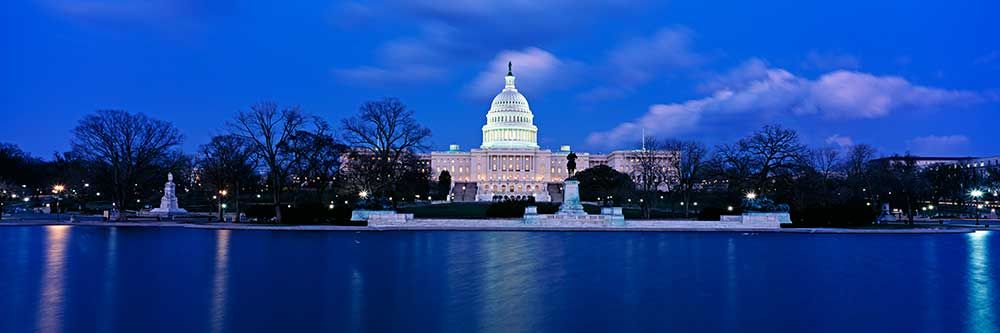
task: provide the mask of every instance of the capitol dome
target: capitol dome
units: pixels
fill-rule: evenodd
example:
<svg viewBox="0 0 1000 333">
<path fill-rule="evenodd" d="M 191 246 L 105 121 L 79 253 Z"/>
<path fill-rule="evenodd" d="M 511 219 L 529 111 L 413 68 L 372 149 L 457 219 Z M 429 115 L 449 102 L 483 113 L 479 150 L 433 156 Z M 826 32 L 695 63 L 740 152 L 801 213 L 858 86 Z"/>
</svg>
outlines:
<svg viewBox="0 0 1000 333">
<path fill-rule="evenodd" d="M 511 70 L 511 64 L 508 63 L 508 72 L 505 78 L 505 87 L 493 100 L 486 117 L 488 122 L 482 127 L 483 137 L 482 149 L 538 149 L 537 138 L 537 128 L 533 123 L 533 116 L 526 98 L 516 89 L 514 77 Z"/>
</svg>

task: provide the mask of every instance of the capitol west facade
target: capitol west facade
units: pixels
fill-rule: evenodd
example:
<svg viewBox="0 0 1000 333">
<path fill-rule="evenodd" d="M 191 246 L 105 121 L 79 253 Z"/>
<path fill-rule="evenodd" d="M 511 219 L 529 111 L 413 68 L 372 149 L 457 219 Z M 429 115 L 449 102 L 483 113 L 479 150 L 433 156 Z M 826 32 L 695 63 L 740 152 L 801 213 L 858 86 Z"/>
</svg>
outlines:
<svg viewBox="0 0 1000 333">
<path fill-rule="evenodd" d="M 525 199 L 532 197 L 537 201 L 562 201 L 562 182 L 569 176 L 566 168 L 567 156 L 571 151 L 569 146 L 562 146 L 557 152 L 542 148 L 537 144 L 538 129 L 533 122 L 533 114 L 526 99 L 515 87 L 515 77 L 510 70 L 505 77 L 505 86 L 493 100 L 486 116 L 486 123 L 482 128 L 482 143 L 479 148 L 460 152 L 458 145 L 451 145 L 448 151 L 420 155 L 423 163 L 429 164 L 432 176 L 436 180 L 443 170 L 449 171 L 453 182 L 451 195 L 453 201 L 492 201 L 508 199 Z M 576 152 L 577 171 L 599 165 L 606 165 L 620 172 L 632 175 L 632 165 L 635 160 L 635 151 L 614 151 L 608 154 L 593 154 Z M 667 152 L 664 159 L 677 158 L 677 152 Z M 666 167 L 674 164 L 665 162 Z"/>
</svg>

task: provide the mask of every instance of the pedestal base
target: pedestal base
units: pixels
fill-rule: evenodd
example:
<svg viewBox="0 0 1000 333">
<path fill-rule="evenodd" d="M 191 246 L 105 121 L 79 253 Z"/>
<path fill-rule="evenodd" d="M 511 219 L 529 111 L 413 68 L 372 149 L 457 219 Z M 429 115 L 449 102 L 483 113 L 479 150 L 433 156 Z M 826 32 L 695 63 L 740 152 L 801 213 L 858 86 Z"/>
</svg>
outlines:
<svg viewBox="0 0 1000 333">
<path fill-rule="evenodd" d="M 556 214 L 558 216 L 576 216 L 587 215 L 583 208 L 579 195 L 579 181 L 574 179 L 565 180 L 564 187 L 564 199 L 562 204 Z"/>
<path fill-rule="evenodd" d="M 166 209 L 162 208 L 155 208 L 150 210 L 150 214 L 156 215 L 167 216 L 172 216 L 185 215 L 189 213 L 186 210 L 181 208 L 170 208 Z"/>
</svg>

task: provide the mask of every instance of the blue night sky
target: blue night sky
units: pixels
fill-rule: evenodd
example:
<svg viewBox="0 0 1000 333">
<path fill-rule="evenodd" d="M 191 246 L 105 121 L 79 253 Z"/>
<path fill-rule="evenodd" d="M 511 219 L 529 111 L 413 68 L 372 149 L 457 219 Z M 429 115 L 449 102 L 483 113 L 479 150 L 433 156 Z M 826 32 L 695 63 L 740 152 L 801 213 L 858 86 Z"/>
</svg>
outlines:
<svg viewBox="0 0 1000 333">
<path fill-rule="evenodd" d="M 467 149 L 480 144 L 480 130 L 492 96 L 501 90 L 507 61 L 512 61 L 520 90 L 530 101 L 543 148 L 569 144 L 577 150 L 596 152 L 633 146 L 643 129 L 650 135 L 701 140 L 711 145 L 739 138 L 770 122 L 800 130 L 804 142 L 814 146 L 871 143 L 883 154 L 910 152 L 931 155 L 1000 155 L 1000 45 L 997 1 L 679 1 L 667 3 L 639 1 L 432 0 L 405 2 L 125 0 L 7 0 L 0 7 L 0 108 L 3 114 L 0 142 L 12 142 L 43 158 L 69 148 L 72 128 L 85 113 L 107 108 L 127 109 L 173 122 L 185 134 L 184 150 L 191 152 L 221 131 L 235 112 L 263 99 L 296 106 L 334 122 L 355 112 L 362 101 L 389 96 L 401 98 L 432 131 L 435 150 L 455 142 Z"/>
</svg>

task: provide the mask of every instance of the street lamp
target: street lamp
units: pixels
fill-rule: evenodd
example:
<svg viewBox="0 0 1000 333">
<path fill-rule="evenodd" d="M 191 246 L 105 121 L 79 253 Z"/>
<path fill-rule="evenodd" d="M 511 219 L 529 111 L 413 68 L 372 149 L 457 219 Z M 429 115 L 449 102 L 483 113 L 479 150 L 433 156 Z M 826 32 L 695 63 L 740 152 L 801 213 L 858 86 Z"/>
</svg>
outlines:
<svg viewBox="0 0 1000 333">
<path fill-rule="evenodd" d="M 977 190 L 974 190 L 970 191 L 970 195 L 973 199 L 973 201 L 977 200 L 983 196 L 984 192 L 981 190 L 975 189 Z M 979 204 L 980 205 L 976 205 L 975 216 L 976 214 L 976 225 L 980 224 L 979 210 L 981 209 L 983 205 Z"/>
<path fill-rule="evenodd" d="M 223 204 L 224 197 L 228 195 L 228 191 L 224 189 L 218 192 L 220 196 L 217 196 L 218 200 L 218 210 L 219 218 L 220 222 L 225 222 L 224 215 L 224 211 L 227 206 L 224 202 Z"/>
<path fill-rule="evenodd" d="M 55 194 L 56 202 L 56 219 L 59 220 L 60 208 L 60 201 L 59 194 L 65 190 L 65 186 L 60 184 L 58 184 L 53 186 L 52 193 Z"/>
<path fill-rule="evenodd" d="M 754 200 L 757 198 L 757 194 L 755 192 L 751 191 L 751 192 L 746 193 L 746 198 L 750 200 Z"/>
</svg>

